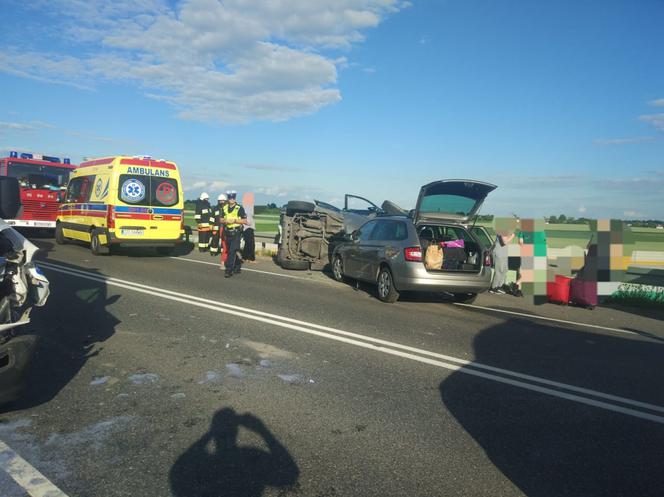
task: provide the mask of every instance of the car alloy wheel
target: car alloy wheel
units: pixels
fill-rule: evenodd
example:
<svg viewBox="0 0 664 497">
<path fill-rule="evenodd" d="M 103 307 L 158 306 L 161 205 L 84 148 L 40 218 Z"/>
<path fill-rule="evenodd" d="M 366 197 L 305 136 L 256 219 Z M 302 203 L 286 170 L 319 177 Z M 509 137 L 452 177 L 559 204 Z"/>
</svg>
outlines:
<svg viewBox="0 0 664 497">
<path fill-rule="evenodd" d="M 379 293 L 382 298 L 385 298 L 389 293 L 391 285 L 391 279 L 389 273 L 382 271 L 379 277 L 378 286 Z"/>
<path fill-rule="evenodd" d="M 395 287 L 393 278 L 391 272 L 387 267 L 384 267 L 380 270 L 377 281 L 378 287 L 378 298 L 382 301 L 389 303 L 392 303 L 397 301 L 399 297 L 399 293 Z"/>
<path fill-rule="evenodd" d="M 332 269 L 334 278 L 338 281 L 342 281 L 344 278 L 343 269 L 343 265 L 342 260 L 340 256 L 336 256 L 334 260 Z"/>
</svg>

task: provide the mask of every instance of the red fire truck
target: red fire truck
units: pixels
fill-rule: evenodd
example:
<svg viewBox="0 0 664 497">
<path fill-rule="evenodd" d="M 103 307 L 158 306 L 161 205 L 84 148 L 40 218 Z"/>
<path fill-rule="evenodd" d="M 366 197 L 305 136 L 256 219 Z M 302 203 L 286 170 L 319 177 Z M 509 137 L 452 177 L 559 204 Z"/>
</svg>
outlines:
<svg viewBox="0 0 664 497">
<path fill-rule="evenodd" d="M 22 153 L 11 151 L 8 157 L 0 158 L 0 176 L 8 176 L 17 178 L 19 182 L 21 201 L 23 207 L 17 219 L 5 220 L 8 224 L 19 227 L 36 228 L 55 228 L 59 204 L 64 200 L 65 192 L 70 173 L 76 166 L 71 164 L 69 158 L 64 158 L 61 163 L 60 158 L 29 153 Z"/>
</svg>

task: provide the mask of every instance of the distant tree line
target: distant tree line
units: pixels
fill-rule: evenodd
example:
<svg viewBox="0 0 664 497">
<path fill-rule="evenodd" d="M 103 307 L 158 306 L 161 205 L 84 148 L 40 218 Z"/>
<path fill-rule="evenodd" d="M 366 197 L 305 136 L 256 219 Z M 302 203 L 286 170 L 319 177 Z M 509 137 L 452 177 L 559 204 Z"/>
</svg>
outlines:
<svg viewBox="0 0 664 497">
<path fill-rule="evenodd" d="M 550 216 L 546 219 L 550 224 L 589 224 L 591 220 L 590 218 L 580 217 L 578 218 L 565 216 L 564 214 L 557 216 Z M 623 220 L 624 222 L 633 227 L 643 227 L 656 228 L 656 227 L 664 224 L 661 220 Z"/>
</svg>

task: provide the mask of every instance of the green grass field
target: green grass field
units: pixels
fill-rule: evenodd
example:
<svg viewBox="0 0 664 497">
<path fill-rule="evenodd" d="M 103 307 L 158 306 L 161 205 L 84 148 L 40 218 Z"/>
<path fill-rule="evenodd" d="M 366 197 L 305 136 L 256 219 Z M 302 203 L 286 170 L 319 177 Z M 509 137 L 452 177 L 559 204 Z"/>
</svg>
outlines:
<svg viewBox="0 0 664 497">
<path fill-rule="evenodd" d="M 547 244 L 550 248 L 564 248 L 568 246 L 578 246 L 584 248 L 588 245 L 591 235 L 590 228 L 586 225 L 556 224 L 550 224 L 546 226 Z M 634 249 L 642 251 L 664 251 L 664 230 L 659 230 L 652 228 L 632 228 L 634 239 Z M 278 230 L 279 214 L 268 213 L 255 215 L 256 231 L 262 233 L 276 233 Z M 185 211 L 185 224 L 194 227 L 193 211 Z M 492 232 L 491 223 L 476 223 L 487 228 Z"/>
<path fill-rule="evenodd" d="M 255 216 L 256 228 L 256 232 L 275 233 L 278 231 L 279 215 L 267 214 L 260 214 Z M 194 228 L 196 225 L 194 218 L 194 211 L 185 211 L 185 224 Z"/>
<path fill-rule="evenodd" d="M 564 248 L 568 246 L 577 246 L 585 248 L 588 244 L 591 238 L 591 231 L 587 225 L 557 224 L 550 224 L 546 226 L 547 246 L 551 248 Z M 653 228 L 632 228 L 632 232 L 634 240 L 634 249 L 641 251 L 664 251 L 664 230 L 660 230 Z M 487 228 L 492 232 L 490 223 L 477 223 Z"/>
</svg>

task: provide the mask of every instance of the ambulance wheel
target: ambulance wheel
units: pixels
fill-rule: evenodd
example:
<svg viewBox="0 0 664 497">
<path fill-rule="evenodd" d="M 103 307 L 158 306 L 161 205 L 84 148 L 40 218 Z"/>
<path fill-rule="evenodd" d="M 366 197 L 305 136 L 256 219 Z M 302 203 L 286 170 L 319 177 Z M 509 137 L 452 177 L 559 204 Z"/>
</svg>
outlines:
<svg viewBox="0 0 664 497">
<path fill-rule="evenodd" d="M 64 235 L 61 224 L 59 222 L 57 225 L 56 223 L 55 234 L 55 238 L 56 244 L 61 245 L 63 245 L 67 243 L 67 239 Z"/>
<path fill-rule="evenodd" d="M 96 256 L 101 255 L 106 255 L 110 253 L 109 247 L 102 245 L 99 239 L 99 230 L 94 229 L 91 234 L 91 239 L 90 246 L 92 254 Z"/>
</svg>

